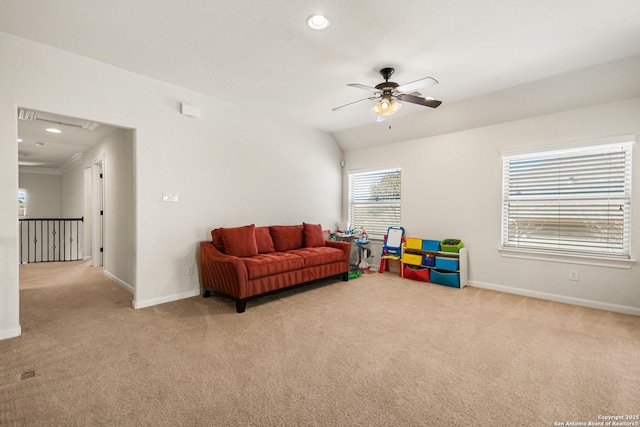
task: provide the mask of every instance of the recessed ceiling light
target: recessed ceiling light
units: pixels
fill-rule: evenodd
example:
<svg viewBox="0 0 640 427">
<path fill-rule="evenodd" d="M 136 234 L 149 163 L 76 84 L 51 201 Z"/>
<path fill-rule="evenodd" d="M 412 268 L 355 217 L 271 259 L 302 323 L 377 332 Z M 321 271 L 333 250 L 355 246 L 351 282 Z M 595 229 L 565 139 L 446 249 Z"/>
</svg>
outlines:
<svg viewBox="0 0 640 427">
<path fill-rule="evenodd" d="M 59 129 L 55 128 L 48 128 L 45 130 L 51 133 L 54 133 L 58 134 L 63 132 Z"/>
<path fill-rule="evenodd" d="M 17 138 L 17 142 L 22 142 L 23 140 L 21 138 Z"/>
<path fill-rule="evenodd" d="M 34 144 L 38 147 L 43 147 L 45 144 L 42 142 L 37 142 Z"/>
<path fill-rule="evenodd" d="M 320 30 L 327 28 L 330 24 L 330 22 L 326 16 L 319 14 L 315 14 L 310 16 L 307 19 L 307 23 L 309 27 L 313 29 Z"/>
</svg>

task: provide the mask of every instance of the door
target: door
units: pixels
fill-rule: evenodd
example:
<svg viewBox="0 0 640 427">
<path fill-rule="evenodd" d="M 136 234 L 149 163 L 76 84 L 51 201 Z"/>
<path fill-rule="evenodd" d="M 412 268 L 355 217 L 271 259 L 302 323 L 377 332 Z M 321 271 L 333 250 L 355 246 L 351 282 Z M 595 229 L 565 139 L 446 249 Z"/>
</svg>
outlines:
<svg viewBox="0 0 640 427">
<path fill-rule="evenodd" d="M 104 239 L 104 159 L 102 155 L 93 160 L 93 196 L 92 200 L 93 210 L 93 222 L 92 239 L 93 243 L 92 252 L 93 266 L 103 266 L 104 247 L 103 243 Z"/>
</svg>

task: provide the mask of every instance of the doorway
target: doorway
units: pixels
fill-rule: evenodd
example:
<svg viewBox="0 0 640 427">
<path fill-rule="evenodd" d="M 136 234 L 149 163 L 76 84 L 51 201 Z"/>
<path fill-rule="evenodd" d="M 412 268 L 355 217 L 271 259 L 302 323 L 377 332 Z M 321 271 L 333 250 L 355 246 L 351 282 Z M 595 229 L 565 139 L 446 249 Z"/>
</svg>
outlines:
<svg viewBox="0 0 640 427">
<path fill-rule="evenodd" d="M 93 219 L 91 228 L 92 242 L 92 255 L 93 265 L 97 267 L 103 267 L 104 239 L 104 155 L 102 154 L 92 160 L 92 193 L 91 214 Z"/>
<path fill-rule="evenodd" d="M 135 293 L 135 202 L 134 186 L 135 178 L 134 153 L 135 135 L 133 130 L 78 118 L 18 108 L 19 157 L 19 183 L 24 180 L 30 185 L 30 215 L 41 217 L 82 217 L 84 221 L 83 252 L 82 259 L 99 268 L 102 273 L 133 294 Z M 49 133 L 46 128 L 57 128 L 59 133 Z"/>
</svg>

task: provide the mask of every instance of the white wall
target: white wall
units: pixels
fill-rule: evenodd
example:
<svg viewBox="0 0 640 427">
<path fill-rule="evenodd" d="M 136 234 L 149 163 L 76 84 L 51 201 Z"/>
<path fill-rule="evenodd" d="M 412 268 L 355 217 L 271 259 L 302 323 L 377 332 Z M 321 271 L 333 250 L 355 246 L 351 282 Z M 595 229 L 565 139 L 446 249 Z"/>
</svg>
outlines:
<svg viewBox="0 0 640 427">
<path fill-rule="evenodd" d="M 59 218 L 63 215 L 62 202 L 62 177 L 58 174 L 49 174 L 26 172 L 19 172 L 19 187 L 27 190 L 27 216 L 31 218 Z"/>
<path fill-rule="evenodd" d="M 437 239 L 461 238 L 469 250 L 469 271 L 471 283 L 477 286 L 636 314 L 640 315 L 640 270 L 636 264 L 630 269 L 591 266 L 561 262 L 506 258 L 500 255 L 502 167 L 501 152 L 525 149 L 546 148 L 578 141 L 630 134 L 640 135 L 640 97 L 602 105 L 398 143 L 371 149 L 359 149 L 345 153 L 345 181 L 348 171 L 390 163 L 402 166 L 402 222 L 409 236 Z M 636 206 L 632 211 L 632 258 L 640 259 L 640 209 Z M 636 142 L 633 155 L 633 200 L 640 201 L 640 148 Z M 569 281 L 569 268 L 579 270 L 579 281 Z"/>
<path fill-rule="evenodd" d="M 0 72 L 0 141 L 15 141 L 17 137 L 17 106 L 109 123 L 134 130 L 135 247 L 134 306 L 142 307 L 199 294 L 198 275 L 185 276 L 186 265 L 196 265 L 196 251 L 199 241 L 210 239 L 209 230 L 217 226 L 230 226 L 254 223 L 258 225 L 320 222 L 326 227 L 338 221 L 341 215 L 341 151 L 330 135 L 270 118 L 264 111 L 251 111 L 181 88 L 159 82 L 66 52 L 0 33 L 0 63 L 7 64 Z M 19 334 L 18 254 L 16 221 L 18 176 L 16 144 L 0 144 L 0 304 L 0 339 Z M 179 114 L 179 102 L 186 102 L 201 108 L 203 118 L 197 119 Z M 162 191 L 179 192 L 179 203 L 162 202 Z"/>
<path fill-rule="evenodd" d="M 83 156 L 83 168 L 90 167 L 95 159 L 100 156 L 103 160 L 104 204 L 104 215 L 103 268 L 109 276 L 116 279 L 127 288 L 133 289 L 135 285 L 135 230 L 134 163 L 134 148 L 133 131 L 124 129 L 117 129 L 101 141 Z M 90 212 L 88 216 L 95 218 Z"/>
<path fill-rule="evenodd" d="M 62 188 L 63 210 L 65 217 L 84 217 L 84 241 L 83 246 L 85 255 L 92 255 L 92 227 L 94 216 L 92 209 L 92 185 L 90 172 L 94 159 L 101 157 L 104 162 L 103 168 L 105 195 L 104 214 L 105 242 L 104 240 L 103 267 L 106 274 L 115 279 L 126 288 L 132 290 L 135 284 L 134 272 L 135 268 L 134 181 L 133 131 L 125 129 L 116 129 L 84 154 L 81 161 L 62 174 Z"/>
<path fill-rule="evenodd" d="M 81 161 L 76 166 L 64 172 L 61 177 L 62 187 L 61 202 L 62 200 L 62 215 L 66 218 L 79 218 L 84 216 L 84 174 Z"/>
</svg>

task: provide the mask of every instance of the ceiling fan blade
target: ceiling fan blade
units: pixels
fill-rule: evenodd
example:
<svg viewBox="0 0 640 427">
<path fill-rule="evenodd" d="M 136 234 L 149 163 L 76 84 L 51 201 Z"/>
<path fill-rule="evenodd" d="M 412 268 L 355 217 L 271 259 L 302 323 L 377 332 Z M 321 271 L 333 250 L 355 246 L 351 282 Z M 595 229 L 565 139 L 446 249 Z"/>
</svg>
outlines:
<svg viewBox="0 0 640 427">
<path fill-rule="evenodd" d="M 415 96 L 406 94 L 398 94 L 397 97 L 400 100 L 407 102 L 425 106 L 436 108 L 443 102 L 438 100 L 432 99 L 428 99 Z"/>
<path fill-rule="evenodd" d="M 428 77 L 401 85 L 396 88 L 396 91 L 405 93 L 414 91 L 421 88 L 438 84 L 437 80 L 431 77 Z"/>
<path fill-rule="evenodd" d="M 347 84 L 347 86 L 353 87 L 376 93 L 378 93 L 382 91 L 374 87 L 371 87 L 366 85 L 355 83 L 351 83 L 353 84 Z"/>
<path fill-rule="evenodd" d="M 332 111 L 336 111 L 342 108 L 358 103 L 364 101 L 371 100 L 379 98 L 378 96 L 373 96 L 349 103 L 338 107 L 333 108 Z"/>
</svg>

